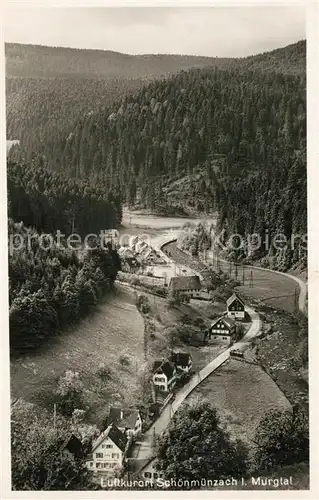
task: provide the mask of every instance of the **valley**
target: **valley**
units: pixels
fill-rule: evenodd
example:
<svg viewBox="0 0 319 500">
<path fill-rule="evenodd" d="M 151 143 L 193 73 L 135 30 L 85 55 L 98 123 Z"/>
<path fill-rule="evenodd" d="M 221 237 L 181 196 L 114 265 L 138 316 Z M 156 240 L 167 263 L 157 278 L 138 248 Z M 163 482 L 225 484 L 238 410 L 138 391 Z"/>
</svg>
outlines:
<svg viewBox="0 0 319 500">
<path fill-rule="evenodd" d="M 263 471 L 270 476 L 300 464 L 299 484 L 309 484 L 307 269 L 306 50 L 305 39 L 276 50 L 242 58 L 188 56 L 168 54 L 128 54 L 107 50 L 88 50 L 7 43 L 6 52 L 7 154 L 11 405 L 15 437 L 12 441 L 15 483 L 23 489 L 64 489 L 69 468 L 76 467 L 79 489 L 104 489 L 101 480 L 108 477 L 148 479 L 167 479 L 245 476 Z M 34 457 L 28 455 L 39 429 L 42 439 Z M 77 441 L 78 452 L 61 448 L 66 438 Z M 213 238 L 221 236 L 222 249 L 216 250 Z M 20 469 L 20 443 L 26 466 Z M 56 483 L 49 481 L 54 472 L 58 469 Z M 43 483 L 37 467 L 45 470 Z M 254 248 L 251 235 L 260 242 Z"/>
</svg>

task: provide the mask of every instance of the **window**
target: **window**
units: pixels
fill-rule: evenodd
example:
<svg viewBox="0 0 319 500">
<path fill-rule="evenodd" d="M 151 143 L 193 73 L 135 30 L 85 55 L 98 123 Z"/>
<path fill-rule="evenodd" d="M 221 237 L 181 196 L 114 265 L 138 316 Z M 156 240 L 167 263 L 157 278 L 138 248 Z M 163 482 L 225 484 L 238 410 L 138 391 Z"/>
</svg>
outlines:
<svg viewBox="0 0 319 500">
<path fill-rule="evenodd" d="M 151 478 L 151 473 L 149 472 L 145 472 L 144 475 L 145 478 Z"/>
<path fill-rule="evenodd" d="M 90 467 L 93 467 L 93 462 L 90 462 Z"/>
<path fill-rule="evenodd" d="M 119 454 L 117 453 L 112 453 L 112 458 L 115 459 L 119 459 Z"/>
<path fill-rule="evenodd" d="M 106 446 L 104 447 L 109 449 L 114 447 L 113 446 L 112 444 L 111 444 L 107 444 L 103 446 Z"/>
<path fill-rule="evenodd" d="M 96 468 L 101 468 L 102 467 L 102 463 L 96 463 Z"/>
<path fill-rule="evenodd" d="M 103 458 L 103 453 L 96 453 L 96 458 Z"/>
<path fill-rule="evenodd" d="M 158 477 L 158 473 L 154 473 L 153 475 L 154 479 L 157 479 Z"/>
</svg>

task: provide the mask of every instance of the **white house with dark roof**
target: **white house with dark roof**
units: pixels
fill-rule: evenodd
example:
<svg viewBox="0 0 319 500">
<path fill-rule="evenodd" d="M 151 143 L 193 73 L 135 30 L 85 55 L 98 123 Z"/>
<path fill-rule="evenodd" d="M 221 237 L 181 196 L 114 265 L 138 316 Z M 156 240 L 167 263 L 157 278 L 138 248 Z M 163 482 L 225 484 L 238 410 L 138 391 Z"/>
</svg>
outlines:
<svg viewBox="0 0 319 500">
<path fill-rule="evenodd" d="M 200 295 L 201 291 L 201 284 L 199 276 L 195 275 L 191 276 L 178 276 L 170 278 L 169 288 L 169 292 L 174 293 L 178 293 L 195 297 Z"/>
<path fill-rule="evenodd" d="M 115 471 L 120 470 L 124 465 L 130 443 L 130 441 L 124 433 L 118 429 L 117 425 L 110 424 L 104 432 L 101 433 L 92 446 L 92 454 L 87 457 L 86 464 L 89 470 L 90 470 L 96 474 L 103 475 L 113 475 Z"/>
<path fill-rule="evenodd" d="M 170 392 L 174 387 L 176 383 L 176 369 L 174 364 L 168 360 L 161 360 L 155 361 L 153 368 L 153 374 L 152 381 L 155 389 L 165 392 Z"/>
<path fill-rule="evenodd" d="M 224 343 L 229 344 L 232 342 L 232 338 L 236 331 L 236 325 L 234 320 L 230 318 L 223 316 L 213 321 L 210 327 L 209 332 L 209 339 L 215 341 Z"/>
<path fill-rule="evenodd" d="M 230 318 L 244 319 L 245 317 L 245 305 L 242 299 L 235 293 L 234 293 L 227 299 L 226 303 L 227 307 L 227 316 Z"/>
</svg>

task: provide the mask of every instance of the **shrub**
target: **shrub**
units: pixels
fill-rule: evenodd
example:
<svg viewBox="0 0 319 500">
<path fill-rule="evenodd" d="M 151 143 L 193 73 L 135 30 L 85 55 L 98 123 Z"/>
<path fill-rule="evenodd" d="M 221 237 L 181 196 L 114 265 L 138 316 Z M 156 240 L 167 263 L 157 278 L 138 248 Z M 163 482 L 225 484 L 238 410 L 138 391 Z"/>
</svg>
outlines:
<svg viewBox="0 0 319 500">
<path fill-rule="evenodd" d="M 280 466 L 291 465 L 298 463 L 309 461 L 309 428 L 308 417 L 301 408 L 295 406 L 292 411 L 288 410 L 282 411 L 277 409 L 273 409 L 267 412 L 260 422 L 256 430 L 254 441 L 256 445 L 256 451 L 254 459 L 256 469 L 265 470 Z"/>
<path fill-rule="evenodd" d="M 130 364 L 130 359 L 129 355 L 125 354 L 124 354 L 119 357 L 119 361 L 122 366 L 129 366 Z"/>
</svg>

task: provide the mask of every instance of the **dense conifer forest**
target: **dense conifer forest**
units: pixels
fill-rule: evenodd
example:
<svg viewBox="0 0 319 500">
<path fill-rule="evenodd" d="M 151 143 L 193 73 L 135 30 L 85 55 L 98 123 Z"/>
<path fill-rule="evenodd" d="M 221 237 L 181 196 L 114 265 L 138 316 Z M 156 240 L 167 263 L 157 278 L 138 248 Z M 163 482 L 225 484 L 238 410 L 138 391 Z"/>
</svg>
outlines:
<svg viewBox="0 0 319 500">
<path fill-rule="evenodd" d="M 89 313 L 106 291 L 110 289 L 120 267 L 119 257 L 116 251 L 107 242 L 102 249 L 97 240 L 94 249 L 80 252 L 67 246 L 65 240 L 55 241 L 50 245 L 50 239 L 47 235 L 45 243 L 34 229 L 9 219 L 9 248 L 10 252 L 9 263 L 10 340 L 12 354 L 21 354 L 37 347 Z M 89 245 L 93 247 L 94 242 L 90 241 Z"/>
<path fill-rule="evenodd" d="M 262 235 L 268 230 L 272 233 L 282 232 L 290 239 L 291 233 L 306 233 L 306 109 L 305 42 L 299 42 L 283 49 L 240 60 L 217 60 L 210 68 L 188 70 L 145 84 L 140 90 L 124 93 L 120 99 L 106 102 L 80 117 L 67 134 L 54 133 L 47 118 L 50 100 L 45 98 L 45 91 L 40 99 L 43 115 L 41 120 L 40 105 L 35 101 L 37 117 L 30 128 L 25 127 L 20 136 L 21 146 L 12 148 L 11 157 L 20 163 L 22 158 L 37 158 L 52 171 L 62 172 L 77 182 L 90 182 L 132 206 L 138 204 L 153 210 L 197 212 L 218 212 L 218 228 L 225 228 L 228 234 L 236 232 L 242 234 L 257 232 Z M 280 256 L 281 262 L 267 262 L 275 267 L 288 268 L 302 258 L 297 247 Z M 44 128 L 40 126 L 41 121 L 48 127 L 49 142 L 42 135 Z M 9 118 L 11 134 L 15 131 L 14 119 Z M 25 113 L 31 120 L 35 116 L 32 110 Z M 262 257 L 267 253 L 264 249 L 256 257 Z"/>
</svg>

